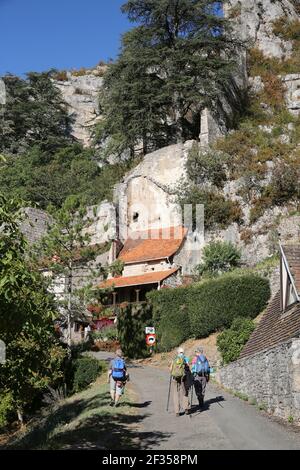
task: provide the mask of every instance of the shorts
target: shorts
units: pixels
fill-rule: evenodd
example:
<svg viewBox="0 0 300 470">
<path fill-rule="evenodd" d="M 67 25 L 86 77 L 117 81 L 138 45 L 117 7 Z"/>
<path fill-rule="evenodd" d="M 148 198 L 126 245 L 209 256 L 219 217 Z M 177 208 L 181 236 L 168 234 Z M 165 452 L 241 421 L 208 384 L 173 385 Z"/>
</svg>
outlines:
<svg viewBox="0 0 300 470">
<path fill-rule="evenodd" d="M 110 390 L 114 392 L 118 395 L 123 395 L 124 393 L 125 386 L 124 382 L 116 381 L 111 376 L 110 379 Z"/>
</svg>

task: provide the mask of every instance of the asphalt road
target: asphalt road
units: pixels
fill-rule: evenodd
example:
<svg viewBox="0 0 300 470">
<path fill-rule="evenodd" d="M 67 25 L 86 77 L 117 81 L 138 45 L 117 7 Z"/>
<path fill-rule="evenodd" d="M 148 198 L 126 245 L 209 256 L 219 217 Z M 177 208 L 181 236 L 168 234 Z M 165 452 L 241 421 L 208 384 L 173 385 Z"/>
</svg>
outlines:
<svg viewBox="0 0 300 470">
<path fill-rule="evenodd" d="M 300 449 L 300 430 L 294 430 L 288 426 L 278 423 L 266 416 L 254 407 L 226 393 L 210 382 L 207 387 L 204 409 L 200 412 L 196 406 L 196 397 L 194 396 L 193 412 L 190 416 L 184 415 L 177 418 L 173 411 L 172 395 L 170 402 L 170 411 L 166 412 L 167 396 L 169 381 L 168 372 L 157 368 L 132 365 L 130 371 L 131 384 L 137 392 L 139 413 L 145 417 L 140 424 L 141 430 L 141 447 L 143 448 L 143 435 L 152 435 L 151 443 L 151 450 L 165 449 L 170 450 L 227 450 L 231 449 L 240 450 L 285 450 Z M 112 356 L 105 353 L 95 353 L 96 357 L 104 359 Z M 149 444 L 145 448 L 150 449 Z"/>
</svg>

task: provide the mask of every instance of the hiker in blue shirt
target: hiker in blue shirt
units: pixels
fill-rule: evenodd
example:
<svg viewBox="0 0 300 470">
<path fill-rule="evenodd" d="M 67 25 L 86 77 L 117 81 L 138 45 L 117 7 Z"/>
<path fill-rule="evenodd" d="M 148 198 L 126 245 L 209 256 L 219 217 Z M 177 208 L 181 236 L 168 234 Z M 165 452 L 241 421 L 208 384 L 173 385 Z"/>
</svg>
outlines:
<svg viewBox="0 0 300 470">
<path fill-rule="evenodd" d="M 122 351 L 118 348 L 116 352 L 116 356 L 110 363 L 108 374 L 108 380 L 110 384 L 110 388 L 111 400 L 110 406 L 119 406 L 119 401 L 124 392 L 126 382 L 129 378 L 125 362 Z"/>
<path fill-rule="evenodd" d="M 198 347 L 195 352 L 197 352 L 192 361 L 191 371 L 194 377 L 194 384 L 195 392 L 197 396 L 200 408 L 204 406 L 204 399 L 207 381 L 208 383 L 210 376 L 210 366 L 208 361 L 205 355 L 202 347 Z"/>
</svg>

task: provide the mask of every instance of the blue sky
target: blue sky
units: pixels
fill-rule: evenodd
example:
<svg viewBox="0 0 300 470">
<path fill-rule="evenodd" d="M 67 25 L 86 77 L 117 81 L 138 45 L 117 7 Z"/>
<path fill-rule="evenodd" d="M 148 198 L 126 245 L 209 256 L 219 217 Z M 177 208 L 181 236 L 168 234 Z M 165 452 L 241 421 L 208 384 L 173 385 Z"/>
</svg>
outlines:
<svg viewBox="0 0 300 470">
<path fill-rule="evenodd" d="M 117 55 L 120 44 L 120 34 L 129 29 L 130 25 L 125 15 L 121 14 L 120 7 L 126 0 L 0 0 L 0 76 L 8 72 L 21 75 L 29 71 L 43 71 L 51 68 L 66 69 L 85 67 L 90 67 L 97 64 L 101 60 L 106 60 Z"/>
</svg>

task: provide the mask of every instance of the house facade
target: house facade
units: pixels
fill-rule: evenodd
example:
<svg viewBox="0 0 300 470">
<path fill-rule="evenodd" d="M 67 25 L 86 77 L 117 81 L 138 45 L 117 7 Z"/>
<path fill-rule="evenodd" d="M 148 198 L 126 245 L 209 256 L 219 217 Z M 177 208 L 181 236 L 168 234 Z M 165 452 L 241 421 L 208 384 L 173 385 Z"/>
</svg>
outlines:
<svg viewBox="0 0 300 470">
<path fill-rule="evenodd" d="M 176 263 L 176 257 L 184 245 L 187 235 L 187 229 L 181 226 L 175 227 L 167 227 L 163 229 L 151 229 L 144 231 L 131 232 L 130 236 L 125 242 L 116 259 L 120 261 L 124 264 L 123 275 L 111 277 L 101 283 L 99 287 L 103 289 L 112 288 L 111 300 L 110 298 L 111 305 L 115 306 L 124 302 L 142 302 L 146 300 L 146 293 L 154 289 L 158 290 L 166 286 L 175 287 L 182 283 L 181 274 L 182 268 L 180 264 Z"/>
</svg>

